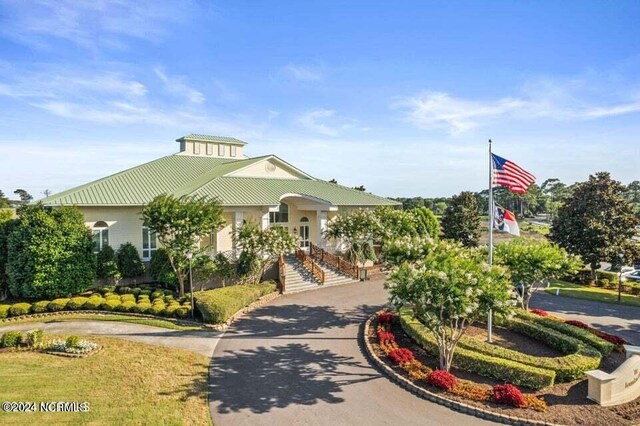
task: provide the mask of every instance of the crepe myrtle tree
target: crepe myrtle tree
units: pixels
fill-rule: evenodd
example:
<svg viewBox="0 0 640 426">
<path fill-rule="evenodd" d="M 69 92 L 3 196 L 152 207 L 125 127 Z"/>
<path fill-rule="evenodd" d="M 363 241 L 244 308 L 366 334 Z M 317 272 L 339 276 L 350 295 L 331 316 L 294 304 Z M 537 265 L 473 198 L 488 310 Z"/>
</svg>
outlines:
<svg viewBox="0 0 640 426">
<path fill-rule="evenodd" d="M 242 250 L 241 256 L 248 260 L 247 262 L 250 266 L 246 272 L 248 281 L 256 284 L 260 282 L 267 266 L 272 262 L 276 261 L 279 257 L 291 252 L 297 248 L 299 243 L 298 238 L 288 233 L 283 227 L 278 226 L 262 229 L 255 221 L 248 221 L 241 226 L 235 229 L 232 236 L 233 241 L 236 247 Z"/>
<path fill-rule="evenodd" d="M 387 282 L 390 293 L 391 302 L 398 308 L 407 307 L 411 309 L 415 317 L 428 328 L 435 338 L 439 349 L 440 369 L 449 371 L 458 342 L 471 324 L 486 317 L 490 308 L 495 314 L 510 315 L 515 303 L 507 272 L 502 266 L 489 266 L 483 253 L 478 249 L 466 248 L 455 242 L 441 241 L 433 245 L 427 254 L 414 262 L 404 262 L 392 269 Z"/>
<path fill-rule="evenodd" d="M 516 286 L 521 302 L 521 308 L 528 310 L 531 298 L 535 291 L 547 280 L 564 275 L 571 275 L 581 268 L 582 262 L 578 257 L 570 255 L 562 248 L 545 240 L 519 238 L 494 247 L 494 260 L 496 264 L 504 266 L 509 271 L 512 281 Z"/>
<path fill-rule="evenodd" d="M 153 230 L 165 250 L 170 264 L 177 278 L 180 297 L 185 294 L 185 284 L 189 271 L 189 264 L 186 253 L 192 253 L 193 258 L 204 255 L 208 247 L 204 245 L 199 244 L 203 237 L 216 233 L 225 223 L 222 213 L 222 208 L 217 200 L 204 197 L 197 197 L 189 196 L 175 197 L 171 195 L 162 194 L 156 197 L 142 209 L 142 218 L 146 226 Z"/>
<path fill-rule="evenodd" d="M 340 215 L 328 222 L 324 237 L 342 242 L 346 247 L 346 252 L 349 258 L 357 263 L 363 264 L 368 260 L 375 261 L 376 259 L 372 244 L 377 239 L 383 234 L 383 228 L 378 214 L 374 211 L 359 209 Z"/>
<path fill-rule="evenodd" d="M 435 240 L 428 236 L 415 237 L 409 236 L 404 236 L 388 240 L 382 248 L 382 254 L 385 260 L 386 265 L 390 267 L 396 267 L 406 263 L 413 263 L 426 257 L 428 253 L 432 250 L 435 244 Z"/>
</svg>

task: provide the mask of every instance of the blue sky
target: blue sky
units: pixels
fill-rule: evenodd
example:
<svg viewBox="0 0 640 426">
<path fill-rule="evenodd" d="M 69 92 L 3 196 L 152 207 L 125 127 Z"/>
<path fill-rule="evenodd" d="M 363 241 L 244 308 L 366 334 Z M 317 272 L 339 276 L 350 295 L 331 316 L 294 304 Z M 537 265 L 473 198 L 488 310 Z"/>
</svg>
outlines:
<svg viewBox="0 0 640 426">
<path fill-rule="evenodd" d="M 228 1 L 184 2 L 136 1 L 0 1 L 0 187 L 6 194 L 21 186 L 39 197 L 46 188 L 56 192 L 177 151 L 176 138 L 191 132 L 239 137 L 249 142 L 248 155 L 276 154 L 315 176 L 351 186 L 364 184 L 369 191 L 388 196 L 447 196 L 465 190 L 481 190 L 486 186 L 488 161 L 486 141 L 493 138 L 495 152 L 522 165 L 536 175 L 539 183 L 551 176 L 572 183 L 604 169 L 625 184 L 640 177 L 640 1 L 561 1 L 372 2 Z"/>
</svg>

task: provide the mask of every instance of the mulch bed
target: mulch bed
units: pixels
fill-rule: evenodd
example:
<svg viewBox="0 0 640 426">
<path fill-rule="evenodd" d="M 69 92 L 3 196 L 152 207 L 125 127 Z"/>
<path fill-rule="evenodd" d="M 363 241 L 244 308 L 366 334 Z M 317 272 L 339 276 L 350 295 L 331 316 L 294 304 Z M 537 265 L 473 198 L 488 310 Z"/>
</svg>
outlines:
<svg viewBox="0 0 640 426">
<path fill-rule="evenodd" d="M 464 398 L 442 391 L 423 382 L 412 380 L 405 371 L 390 361 L 379 347 L 375 333 L 375 324 L 373 324 L 367 337 L 379 357 L 384 360 L 389 360 L 388 365 L 398 374 L 410 380 L 415 384 L 434 393 L 441 393 L 448 398 L 504 415 L 565 425 L 583 425 L 630 426 L 640 424 L 640 399 L 626 404 L 612 407 L 602 407 L 587 399 L 587 380 L 583 379 L 568 383 L 561 383 L 549 388 L 534 392 L 521 387 L 522 393 L 532 393 L 544 399 L 549 406 L 547 412 L 539 412 L 531 409 L 513 408 L 495 404 L 491 402 L 485 403 Z M 533 355 L 544 356 L 562 356 L 557 352 L 535 340 L 495 326 L 493 336 L 496 344 Z M 438 360 L 426 352 L 404 333 L 400 325 L 394 322 L 391 327 L 399 346 L 410 349 L 419 361 L 435 370 L 438 366 Z M 462 370 L 452 369 L 451 372 L 459 378 L 490 385 L 502 384 L 503 382 Z M 603 360 L 600 369 L 610 373 L 625 360 L 625 354 L 614 352 Z M 486 338 L 486 331 L 480 325 L 470 330 L 470 335 L 479 338 Z"/>
</svg>

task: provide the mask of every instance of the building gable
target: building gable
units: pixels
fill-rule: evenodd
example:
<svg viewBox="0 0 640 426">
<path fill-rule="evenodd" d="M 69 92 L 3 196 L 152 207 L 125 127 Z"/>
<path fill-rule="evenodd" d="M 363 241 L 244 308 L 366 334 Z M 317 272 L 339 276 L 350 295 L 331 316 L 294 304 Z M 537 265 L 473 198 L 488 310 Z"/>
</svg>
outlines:
<svg viewBox="0 0 640 426">
<path fill-rule="evenodd" d="M 273 155 L 268 157 L 226 174 L 227 177 L 247 177 L 258 178 L 281 179 L 307 179 L 316 180 L 309 175 Z"/>
</svg>

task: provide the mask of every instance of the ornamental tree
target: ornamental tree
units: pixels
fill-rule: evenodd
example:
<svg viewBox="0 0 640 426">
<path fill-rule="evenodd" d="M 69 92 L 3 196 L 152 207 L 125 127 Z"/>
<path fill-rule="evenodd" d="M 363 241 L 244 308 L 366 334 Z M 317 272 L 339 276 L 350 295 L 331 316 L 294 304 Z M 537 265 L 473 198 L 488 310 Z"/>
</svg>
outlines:
<svg viewBox="0 0 640 426">
<path fill-rule="evenodd" d="M 191 252 L 195 258 L 209 250 L 206 244 L 199 244 L 204 237 L 217 232 L 225 224 L 222 213 L 222 208 L 216 200 L 203 197 L 184 196 L 177 198 L 171 195 L 162 194 L 156 197 L 142 209 L 142 221 L 153 231 L 164 248 L 170 264 L 176 276 L 180 296 L 184 295 L 189 263 L 186 255 Z"/>
<path fill-rule="evenodd" d="M 97 254 L 97 261 L 96 274 L 97 278 L 108 280 L 117 283 L 122 276 L 118 268 L 118 264 L 116 254 L 112 247 L 106 244 Z"/>
<path fill-rule="evenodd" d="M 579 270 L 582 264 L 579 258 L 567 254 L 565 250 L 545 240 L 517 238 L 509 242 L 497 245 L 494 250 L 494 260 L 496 264 L 504 266 L 509 271 L 513 283 L 518 286 L 518 291 L 521 298 L 521 305 L 523 309 L 528 310 L 530 301 L 533 294 L 546 280 L 564 275 L 569 275 Z"/>
<path fill-rule="evenodd" d="M 8 297 L 9 281 L 6 271 L 6 267 L 8 258 L 8 239 L 11 232 L 19 220 L 13 218 L 12 212 L 8 210 L 0 210 L 0 300 L 4 300 Z"/>
<path fill-rule="evenodd" d="M 138 251 L 132 243 L 128 242 L 121 245 L 117 251 L 117 260 L 118 268 L 123 278 L 137 278 L 143 275 L 145 271 L 145 268 Z"/>
<path fill-rule="evenodd" d="M 449 371 L 458 342 L 473 323 L 486 317 L 491 308 L 494 313 L 508 315 L 513 307 L 512 292 L 507 271 L 499 266 L 490 266 L 486 264 L 486 258 L 480 250 L 462 247 L 459 243 L 443 241 L 434 245 L 426 256 L 412 263 L 406 262 L 394 268 L 388 277 L 387 285 L 390 290 L 391 302 L 398 308 L 407 307 L 411 309 L 415 317 L 431 331 L 439 347 L 440 369 Z"/>
<path fill-rule="evenodd" d="M 550 239 L 571 253 L 581 256 L 584 261 L 588 263 L 591 269 L 593 279 L 597 280 L 596 269 L 600 268 L 600 262 L 611 259 L 619 253 L 624 251 L 631 239 L 635 234 L 635 227 L 640 224 L 640 220 L 635 216 L 634 207 L 625 197 L 627 189 L 620 182 L 613 180 L 608 172 L 600 172 L 595 175 L 591 175 L 588 180 L 577 185 L 570 196 L 559 210 L 550 230 Z"/>
<path fill-rule="evenodd" d="M 357 263 L 363 263 L 369 260 L 375 261 L 376 257 L 372 246 L 373 242 L 383 234 L 383 230 L 379 215 L 372 211 L 359 209 L 338 216 L 328 222 L 324 237 L 342 242 L 346 247 L 346 251 L 349 258 Z"/>
<path fill-rule="evenodd" d="M 93 285 L 96 275 L 96 257 L 93 252 L 94 247 L 90 230 L 85 226 L 83 216 L 76 207 L 62 207 L 50 209 L 39 204 L 34 206 L 24 206 L 18 220 L 9 234 L 7 248 L 8 252 L 6 270 L 11 294 L 16 297 L 39 298 L 52 298 L 65 296 L 84 291 Z"/>
<path fill-rule="evenodd" d="M 247 280 L 255 284 L 259 283 L 268 264 L 276 261 L 279 257 L 291 252 L 297 248 L 299 243 L 298 238 L 288 233 L 284 228 L 277 226 L 265 229 L 261 229 L 259 225 L 252 221 L 248 221 L 240 227 L 234 230 L 232 238 L 236 247 L 242 250 L 242 254 L 247 260 L 248 266 L 245 271 Z M 239 264 L 238 269 L 242 269 Z"/>
<path fill-rule="evenodd" d="M 443 232 L 444 238 L 455 240 L 468 247 L 474 247 L 478 246 L 480 233 L 479 229 L 480 225 L 480 213 L 476 198 L 471 192 L 466 191 L 452 197 L 450 203 L 446 209 L 443 216 L 442 221 Z"/>
</svg>

